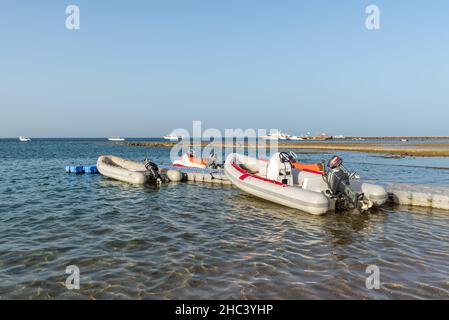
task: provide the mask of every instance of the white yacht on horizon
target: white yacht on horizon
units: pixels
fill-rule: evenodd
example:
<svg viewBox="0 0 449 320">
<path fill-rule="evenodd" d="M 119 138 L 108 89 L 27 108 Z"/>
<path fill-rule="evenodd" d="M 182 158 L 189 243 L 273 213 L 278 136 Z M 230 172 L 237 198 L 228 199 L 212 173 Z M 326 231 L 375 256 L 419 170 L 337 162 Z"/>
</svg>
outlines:
<svg viewBox="0 0 449 320">
<path fill-rule="evenodd" d="M 288 140 L 291 136 L 288 134 L 284 133 L 280 130 L 278 130 L 266 136 L 260 136 L 261 139 L 270 140 Z"/>
<path fill-rule="evenodd" d="M 179 139 L 179 137 L 175 135 L 171 134 L 164 136 L 163 138 L 167 140 L 174 141 L 178 141 Z"/>
<path fill-rule="evenodd" d="M 20 136 L 19 139 L 21 142 L 27 142 L 32 140 L 28 137 Z"/>
<path fill-rule="evenodd" d="M 115 136 L 108 138 L 109 141 L 113 141 L 116 142 L 121 141 L 125 141 L 125 139 L 117 136 Z"/>
</svg>

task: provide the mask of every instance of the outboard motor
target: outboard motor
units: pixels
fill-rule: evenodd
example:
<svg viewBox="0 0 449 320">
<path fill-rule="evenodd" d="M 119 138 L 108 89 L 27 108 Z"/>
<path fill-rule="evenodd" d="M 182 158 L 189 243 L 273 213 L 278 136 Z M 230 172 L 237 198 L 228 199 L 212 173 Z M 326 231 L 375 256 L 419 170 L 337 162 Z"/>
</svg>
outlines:
<svg viewBox="0 0 449 320">
<path fill-rule="evenodd" d="M 356 193 L 351 187 L 350 183 L 350 179 L 357 175 L 354 173 L 350 173 L 343 165 L 343 161 L 339 156 L 334 156 L 327 162 L 328 171 L 326 174 L 326 181 L 330 190 L 332 194 L 338 197 L 343 207 L 353 207 L 357 208 L 360 212 L 367 210 L 373 206 L 372 202 L 365 198 L 363 193 Z"/>
<path fill-rule="evenodd" d="M 145 159 L 144 162 L 145 167 L 148 173 L 147 172 L 147 177 L 148 175 L 150 181 L 154 181 L 155 183 L 160 184 L 162 181 L 159 171 L 159 168 L 155 163 L 148 159 Z"/>
<path fill-rule="evenodd" d="M 213 169 L 222 168 L 223 166 L 223 165 L 218 163 L 218 157 L 214 152 L 214 150 L 212 150 L 208 158 L 208 160 L 207 167 Z"/>
</svg>

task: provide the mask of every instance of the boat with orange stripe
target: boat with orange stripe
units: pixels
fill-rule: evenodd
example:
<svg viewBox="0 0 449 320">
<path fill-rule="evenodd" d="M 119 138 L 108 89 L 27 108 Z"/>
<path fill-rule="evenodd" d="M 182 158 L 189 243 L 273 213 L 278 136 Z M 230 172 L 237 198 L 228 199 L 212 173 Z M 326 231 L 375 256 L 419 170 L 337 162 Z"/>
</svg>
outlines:
<svg viewBox="0 0 449 320">
<path fill-rule="evenodd" d="M 183 167 L 194 168 L 198 168 L 202 169 L 206 168 L 207 164 L 208 164 L 207 159 L 198 158 L 194 156 L 193 152 L 189 152 L 184 154 L 178 159 L 173 162 L 173 166 Z"/>
<path fill-rule="evenodd" d="M 181 157 L 173 162 L 173 166 L 191 168 L 197 168 L 201 169 L 210 168 L 215 168 L 222 167 L 222 164 L 219 164 L 217 157 L 212 151 L 208 158 L 200 158 L 195 156 L 193 151 L 189 151 L 181 156 Z"/>
<path fill-rule="evenodd" d="M 388 194 L 382 186 L 375 184 L 367 183 L 357 179 L 355 174 L 349 173 L 342 164 L 341 158 L 335 156 L 328 163 L 328 169 L 321 164 L 302 164 L 296 161 L 294 155 L 284 152 L 277 152 L 269 159 L 258 159 L 235 153 L 228 155 L 224 167 L 225 174 L 231 182 L 241 190 L 260 198 L 316 215 L 321 215 L 336 209 L 356 208 L 360 211 L 365 211 L 372 207 L 384 204 L 388 198 Z"/>
</svg>

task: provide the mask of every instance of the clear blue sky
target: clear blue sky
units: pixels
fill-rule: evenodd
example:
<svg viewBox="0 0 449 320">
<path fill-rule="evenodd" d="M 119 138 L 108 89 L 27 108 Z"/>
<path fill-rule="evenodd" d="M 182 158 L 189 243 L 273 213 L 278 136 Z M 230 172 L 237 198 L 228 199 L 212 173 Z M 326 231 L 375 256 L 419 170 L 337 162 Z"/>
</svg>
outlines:
<svg viewBox="0 0 449 320">
<path fill-rule="evenodd" d="M 148 137 L 163 135 L 176 128 L 191 128 L 192 120 L 202 120 L 204 128 L 281 128 L 293 134 L 309 131 L 315 133 L 375 135 L 449 135 L 449 1 L 350 1 L 177 0 L 143 1 L 56 1 L 2 0 L 0 10 L 0 138 L 27 135 L 34 137 L 103 137 L 113 135 Z M 81 31 L 70 31 L 65 28 L 65 7 L 70 4 L 78 4 L 81 11 Z M 370 4 L 379 5 L 381 12 L 381 29 L 373 32 L 365 28 L 365 7 Z"/>
</svg>

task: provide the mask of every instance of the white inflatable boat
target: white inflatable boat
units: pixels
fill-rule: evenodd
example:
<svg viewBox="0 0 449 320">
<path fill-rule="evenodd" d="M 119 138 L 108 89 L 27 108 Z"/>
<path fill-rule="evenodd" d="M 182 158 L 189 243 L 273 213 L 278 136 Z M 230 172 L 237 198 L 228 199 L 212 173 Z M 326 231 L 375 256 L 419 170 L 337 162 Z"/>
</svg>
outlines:
<svg viewBox="0 0 449 320">
<path fill-rule="evenodd" d="M 133 184 L 144 184 L 157 182 L 158 176 L 158 170 L 155 169 L 155 165 L 148 161 L 140 163 L 118 157 L 114 156 L 100 156 L 97 162 L 97 170 L 103 175 L 110 178 Z"/>
<path fill-rule="evenodd" d="M 329 165 L 333 168 L 327 173 L 308 169 L 298 170 L 293 166 L 294 160 L 292 156 L 284 152 L 278 152 L 273 155 L 270 160 L 258 159 L 234 153 L 227 157 L 224 167 L 225 174 L 233 184 L 242 190 L 255 196 L 283 205 L 316 215 L 321 215 L 340 207 L 350 205 L 361 210 L 366 210 L 375 205 L 382 205 L 387 201 L 388 195 L 384 188 L 379 185 L 365 183 L 356 179 L 345 171 L 340 159 L 336 156 L 332 159 L 335 163 Z M 333 160 L 337 157 L 341 162 Z"/>
<path fill-rule="evenodd" d="M 222 164 L 220 164 L 219 165 L 217 156 L 212 152 L 209 156 L 208 158 L 201 158 L 195 157 L 193 151 L 191 151 L 184 154 L 178 159 L 173 162 L 173 166 L 189 168 L 196 168 L 201 169 L 210 168 L 214 168 L 222 167 Z"/>
<path fill-rule="evenodd" d="M 173 166 L 185 167 L 190 168 L 196 168 L 203 169 L 207 167 L 207 159 L 205 159 L 194 157 L 194 154 L 190 152 L 184 154 L 178 159 L 173 162 Z"/>
</svg>

